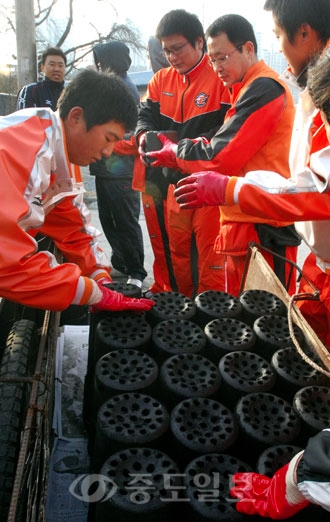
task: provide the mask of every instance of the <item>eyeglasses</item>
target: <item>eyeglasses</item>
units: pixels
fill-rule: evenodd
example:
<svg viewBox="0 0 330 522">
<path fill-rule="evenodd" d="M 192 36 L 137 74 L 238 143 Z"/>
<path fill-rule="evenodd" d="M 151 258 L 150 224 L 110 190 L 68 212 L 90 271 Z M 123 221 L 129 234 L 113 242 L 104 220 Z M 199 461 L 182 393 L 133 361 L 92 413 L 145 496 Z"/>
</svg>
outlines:
<svg viewBox="0 0 330 522">
<path fill-rule="evenodd" d="M 210 59 L 209 60 L 209 64 L 213 66 L 216 66 L 217 64 L 222 66 L 225 65 L 228 60 L 232 55 L 233 54 L 238 51 L 241 52 L 242 50 L 242 48 L 245 42 L 244 43 L 238 44 L 232 52 L 222 56 L 218 58 Z"/>
<path fill-rule="evenodd" d="M 179 56 L 182 52 L 183 48 L 188 44 L 191 43 L 188 41 L 182 45 L 178 46 L 176 46 L 170 49 L 164 48 L 162 49 L 161 54 L 167 58 L 169 58 L 171 54 L 175 56 Z"/>
</svg>

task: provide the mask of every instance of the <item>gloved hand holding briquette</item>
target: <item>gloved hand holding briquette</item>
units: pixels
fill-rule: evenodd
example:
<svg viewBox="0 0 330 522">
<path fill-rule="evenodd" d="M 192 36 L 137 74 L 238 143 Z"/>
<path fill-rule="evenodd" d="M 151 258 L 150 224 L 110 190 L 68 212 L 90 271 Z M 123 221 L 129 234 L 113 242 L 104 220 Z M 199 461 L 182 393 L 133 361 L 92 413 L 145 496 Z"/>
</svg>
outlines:
<svg viewBox="0 0 330 522">
<path fill-rule="evenodd" d="M 160 150 L 156 150 L 145 153 L 145 157 L 151 167 L 167 167 L 178 171 L 178 167 L 176 159 L 177 151 L 177 144 L 173 142 L 166 136 L 160 132 L 157 135 L 157 137 L 163 146 Z"/>
<path fill-rule="evenodd" d="M 127 297 L 122 294 L 107 287 L 105 284 L 111 282 L 111 280 L 102 279 L 95 284 L 91 295 L 87 304 L 91 306 L 91 312 L 93 313 L 103 311 L 123 311 L 127 310 L 138 311 L 148 311 L 155 305 L 155 301 L 143 298 L 133 298 Z"/>
</svg>

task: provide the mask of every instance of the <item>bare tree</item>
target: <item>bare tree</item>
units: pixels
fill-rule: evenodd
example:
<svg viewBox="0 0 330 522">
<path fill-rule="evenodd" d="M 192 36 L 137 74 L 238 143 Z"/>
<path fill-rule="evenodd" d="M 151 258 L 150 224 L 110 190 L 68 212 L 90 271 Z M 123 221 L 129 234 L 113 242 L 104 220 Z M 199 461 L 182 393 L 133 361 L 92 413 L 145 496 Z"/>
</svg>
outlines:
<svg viewBox="0 0 330 522">
<path fill-rule="evenodd" d="M 41 54 L 46 47 L 53 46 L 62 48 L 67 57 L 67 76 L 77 69 L 96 44 L 112 40 L 122 40 L 133 50 L 142 56 L 146 47 L 142 44 L 140 31 L 128 19 L 125 24 L 113 22 L 105 35 L 98 28 L 95 22 L 89 21 L 86 27 L 79 31 L 75 19 L 75 15 L 82 6 L 81 0 L 61 0 L 61 15 L 60 19 L 54 15 L 59 3 L 58 0 L 35 0 L 35 18 L 36 40 L 38 59 L 38 70 L 39 70 Z M 0 2 L 0 18 L 5 24 L 8 31 L 15 31 L 15 14 L 14 6 L 15 0 L 7 0 L 7 5 Z M 111 10 L 112 16 L 108 19 L 118 19 L 118 12 L 112 3 L 106 0 L 95 0 L 95 6 L 102 4 Z"/>
<path fill-rule="evenodd" d="M 114 40 L 119 40 L 125 42 L 130 47 L 141 53 L 145 51 L 145 46 L 141 44 L 140 35 L 137 29 L 135 29 L 133 25 L 127 24 L 126 25 L 114 23 L 111 27 L 109 32 L 105 35 L 99 34 L 94 38 L 87 42 L 75 45 L 66 49 L 62 47 L 68 59 L 67 66 L 67 74 L 68 74 L 79 65 L 84 58 L 88 55 L 96 44 Z"/>
</svg>

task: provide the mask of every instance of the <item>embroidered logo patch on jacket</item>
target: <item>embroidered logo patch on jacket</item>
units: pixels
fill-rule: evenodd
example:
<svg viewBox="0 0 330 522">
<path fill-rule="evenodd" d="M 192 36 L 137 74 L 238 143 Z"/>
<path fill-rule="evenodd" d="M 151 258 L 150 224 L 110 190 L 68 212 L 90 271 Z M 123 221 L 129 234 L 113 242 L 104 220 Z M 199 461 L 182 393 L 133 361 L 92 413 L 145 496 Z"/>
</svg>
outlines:
<svg viewBox="0 0 330 522">
<path fill-rule="evenodd" d="M 210 96 L 203 92 L 202 92 L 198 94 L 195 99 L 195 105 L 200 108 L 205 106 L 209 97 Z"/>
</svg>

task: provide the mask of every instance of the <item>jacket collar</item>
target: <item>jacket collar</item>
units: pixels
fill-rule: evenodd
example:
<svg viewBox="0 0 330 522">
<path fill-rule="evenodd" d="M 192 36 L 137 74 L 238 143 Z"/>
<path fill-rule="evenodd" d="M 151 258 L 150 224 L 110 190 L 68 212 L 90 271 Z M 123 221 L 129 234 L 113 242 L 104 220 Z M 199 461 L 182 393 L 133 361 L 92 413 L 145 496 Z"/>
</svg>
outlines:
<svg viewBox="0 0 330 522">
<path fill-rule="evenodd" d="M 193 79 L 200 74 L 200 69 L 204 67 L 205 62 L 208 62 L 208 57 L 204 52 L 200 60 L 195 65 L 195 66 L 185 73 L 181 75 L 182 77 L 183 83 L 184 83 L 189 79 Z"/>
<path fill-rule="evenodd" d="M 249 68 L 241 80 L 241 81 L 234 83 L 230 89 L 229 88 L 231 95 L 232 99 L 236 99 L 237 96 L 241 90 L 243 86 L 247 84 L 250 79 L 258 75 L 264 70 L 265 66 L 265 62 L 261 59 L 256 63 Z"/>
<path fill-rule="evenodd" d="M 46 85 L 52 86 L 54 87 L 58 86 L 59 88 L 63 88 L 65 82 L 57 82 L 52 80 L 47 77 L 45 77 L 43 81 Z"/>
</svg>

